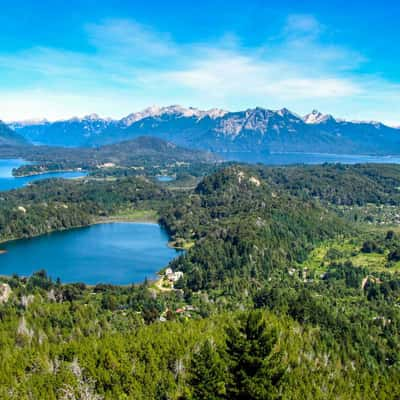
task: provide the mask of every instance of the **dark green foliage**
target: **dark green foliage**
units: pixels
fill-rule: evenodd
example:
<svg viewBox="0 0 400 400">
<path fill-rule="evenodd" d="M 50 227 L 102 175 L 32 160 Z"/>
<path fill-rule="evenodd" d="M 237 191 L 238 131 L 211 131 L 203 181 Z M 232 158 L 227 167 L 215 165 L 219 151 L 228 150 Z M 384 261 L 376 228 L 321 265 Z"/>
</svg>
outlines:
<svg viewBox="0 0 400 400">
<path fill-rule="evenodd" d="M 139 286 L 119 287 L 107 285 L 64 284 L 52 281 L 43 270 L 26 279 L 4 278 L 13 291 L 8 301 L 0 304 L 0 398 L 11 399 L 283 399 L 400 399 L 400 310 L 400 277 L 394 268 L 377 273 L 365 266 L 357 267 L 341 260 L 345 252 L 331 247 L 326 256 L 324 274 L 311 270 L 304 275 L 303 262 L 314 247 L 324 241 L 349 239 L 368 252 L 383 251 L 392 267 L 400 254 L 395 232 L 364 232 L 351 226 L 335 214 L 333 204 L 355 204 L 372 201 L 397 204 L 398 168 L 369 166 L 327 166 L 278 168 L 233 166 L 223 169 L 206 178 L 193 190 L 170 190 L 145 178 L 131 177 L 110 181 L 86 180 L 82 182 L 46 181 L 21 190 L 0 194 L 0 238 L 23 237 L 91 222 L 121 209 L 154 209 L 173 240 L 190 248 L 170 266 L 185 273 L 172 291 L 159 291 L 150 280 Z M 357 184 L 354 190 L 349 183 L 354 179 Z M 364 184 L 369 190 L 357 191 Z"/>
<path fill-rule="evenodd" d="M 388 261 L 393 261 L 395 262 L 400 261 L 400 247 L 398 247 L 396 248 L 388 254 Z"/>
<path fill-rule="evenodd" d="M 136 209 L 147 208 L 158 208 L 161 200 L 166 200 L 169 196 L 166 190 L 155 184 L 141 177 L 142 178 L 129 178 L 113 181 L 83 181 L 75 182 L 63 180 L 47 180 L 38 182 L 26 188 L 1 194 L 0 201 L 0 241 L 8 240 L 16 238 L 30 237 L 53 231 L 89 225 L 102 217 L 106 217 L 122 208 Z"/>
<path fill-rule="evenodd" d="M 189 276 L 186 281 L 188 287 L 194 291 L 227 288 L 231 291 L 241 291 L 254 280 L 259 282 L 268 278 L 271 273 L 291 263 L 302 261 L 314 244 L 327 238 L 338 235 L 347 230 L 345 224 L 323 209 L 312 203 L 303 203 L 296 198 L 282 194 L 276 195 L 269 185 L 263 182 L 254 170 L 241 167 L 230 167 L 204 179 L 189 200 L 175 202 L 171 208 L 163 210 L 161 221 L 174 238 L 196 239 L 203 245 L 194 247 L 190 252 L 173 262 L 173 268 L 182 270 Z"/>
<path fill-rule="evenodd" d="M 284 365 L 280 364 L 279 360 L 280 354 L 271 352 L 278 341 L 278 333 L 275 327 L 268 327 L 262 313 L 258 311 L 252 311 L 239 326 L 231 327 L 227 332 L 227 344 L 228 366 L 230 378 L 227 389 L 228 398 L 232 398 L 244 400 L 267 399 L 279 398 L 279 389 L 282 377 L 285 371 Z"/>
<path fill-rule="evenodd" d="M 197 352 L 193 355 L 189 372 L 189 383 L 193 388 L 192 398 L 195 399 L 214 400 L 227 398 L 226 385 L 227 387 L 228 374 L 226 362 L 219 353 L 219 350 L 216 345 L 207 339 Z"/>
<path fill-rule="evenodd" d="M 389 230 L 386 235 L 385 240 L 389 240 L 390 241 L 395 239 L 396 237 L 396 235 L 394 231 L 393 230 Z"/>
<path fill-rule="evenodd" d="M 398 189 L 400 185 L 400 165 L 392 164 L 358 164 L 354 165 L 332 164 L 310 166 L 268 167 L 260 167 L 260 172 L 264 178 L 281 189 L 304 198 L 317 198 L 322 201 L 340 205 L 364 205 L 368 203 L 381 204 L 400 204 L 400 193 Z"/>
<path fill-rule="evenodd" d="M 186 149 L 160 139 L 151 137 L 139 137 L 132 140 L 94 148 L 31 146 L 6 147 L 0 146 L 0 158 L 22 158 L 29 161 L 34 161 L 34 164 L 25 165 L 13 171 L 16 176 L 30 175 L 50 171 L 70 170 L 78 168 L 97 171 L 98 175 L 104 174 L 109 175 L 108 168 L 104 169 L 102 165 L 110 163 L 116 167 L 111 171 L 111 175 L 121 176 L 125 173 L 129 176 L 142 174 L 144 169 L 149 173 L 156 173 L 165 168 L 170 169 L 172 173 L 192 171 L 196 168 L 200 171 L 204 168 L 210 169 L 219 158 L 207 152 Z M 0 145 L 2 138 L 0 121 Z M 182 164 L 183 169 L 177 167 Z M 135 166 L 139 169 L 130 169 Z M 14 133 L 15 137 L 19 136 Z"/>
<path fill-rule="evenodd" d="M 364 242 L 362 247 L 361 250 L 364 253 L 377 253 L 382 252 L 382 250 L 375 241 L 369 240 L 368 240 Z"/>
</svg>

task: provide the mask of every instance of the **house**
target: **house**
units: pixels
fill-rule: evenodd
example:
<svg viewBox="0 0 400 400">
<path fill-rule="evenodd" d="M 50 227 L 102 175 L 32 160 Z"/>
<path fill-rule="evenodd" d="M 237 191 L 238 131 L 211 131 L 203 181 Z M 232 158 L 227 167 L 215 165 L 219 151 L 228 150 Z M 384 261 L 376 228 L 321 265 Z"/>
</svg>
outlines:
<svg viewBox="0 0 400 400">
<path fill-rule="evenodd" d="M 177 271 L 172 274 L 172 275 L 169 279 L 173 282 L 177 282 L 179 279 L 183 277 L 183 272 L 181 271 Z"/>
<path fill-rule="evenodd" d="M 115 163 L 111 162 L 107 162 L 102 164 L 98 167 L 103 168 L 111 168 L 115 167 Z"/>
<path fill-rule="evenodd" d="M 183 273 L 184 272 L 180 271 L 173 272 L 171 268 L 167 268 L 165 272 L 165 277 L 172 283 L 176 282 L 181 278 L 183 277 Z"/>
</svg>

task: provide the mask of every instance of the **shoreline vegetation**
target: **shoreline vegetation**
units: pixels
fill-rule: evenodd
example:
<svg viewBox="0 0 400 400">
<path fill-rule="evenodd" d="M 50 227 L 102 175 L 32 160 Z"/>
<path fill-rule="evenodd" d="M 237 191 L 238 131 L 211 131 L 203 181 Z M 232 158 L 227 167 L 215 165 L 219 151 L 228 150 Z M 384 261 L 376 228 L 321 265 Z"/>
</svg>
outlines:
<svg viewBox="0 0 400 400">
<path fill-rule="evenodd" d="M 63 229 L 58 229 L 28 237 L 8 238 L 4 240 L 0 240 L 0 244 L 6 244 L 14 241 L 34 238 L 53 234 L 59 232 L 63 232 L 76 229 L 87 228 L 94 225 L 116 223 L 136 223 L 159 224 L 159 214 L 154 210 L 125 210 L 107 217 L 98 217 L 89 224 L 73 226 Z M 169 240 L 167 244 L 170 248 L 177 250 L 188 250 L 194 245 L 194 241 L 187 241 L 182 239 L 178 239 L 173 241 Z M 8 251 L 4 248 L 0 248 L 0 255 L 6 254 Z"/>
<path fill-rule="evenodd" d="M 18 173 L 19 168 L 15 169 L 14 168 L 11 175 L 15 178 L 25 178 L 43 175 L 57 173 L 69 173 L 73 172 L 86 173 L 88 172 L 80 168 L 57 169 L 51 170 L 53 169 L 49 169 L 37 171 L 31 171 L 22 173 Z"/>
<path fill-rule="evenodd" d="M 73 182 L 59 180 L 4 194 L 0 209 L 3 236 L 32 236 L 38 232 L 113 222 L 160 223 L 169 235 L 162 240 L 179 249 L 191 249 L 140 284 L 118 285 L 104 283 L 93 285 L 55 281 L 42 269 L 27 278 L 7 277 L 0 289 L 7 304 L 1 307 L 0 341 L 3 345 L 0 398 L 26 398 L 57 398 L 66 387 L 78 398 L 81 388 L 104 400 L 119 398 L 170 399 L 227 398 L 303 398 L 354 399 L 400 398 L 400 338 L 398 330 L 400 323 L 400 231 L 388 227 L 400 224 L 400 165 L 339 165 L 271 167 L 234 164 L 204 176 L 194 189 L 172 190 L 149 179 L 150 173 L 142 177 L 118 177 L 117 182 Z M 175 187 L 187 181 L 183 174 L 178 174 Z M 94 250 L 101 248 L 96 236 Z"/>
<path fill-rule="evenodd" d="M 134 211 L 120 213 L 106 217 L 100 217 L 96 218 L 88 224 L 77 225 L 66 228 L 62 228 L 53 230 L 43 233 L 27 237 L 14 237 L 0 240 L 0 244 L 4 244 L 9 242 L 26 239 L 30 239 L 55 233 L 61 232 L 93 226 L 98 224 L 117 223 L 153 223 L 158 224 L 158 215 L 156 211 L 152 210 L 132 210 Z M 4 249 L 0 249 L 0 256 L 8 251 Z"/>
</svg>

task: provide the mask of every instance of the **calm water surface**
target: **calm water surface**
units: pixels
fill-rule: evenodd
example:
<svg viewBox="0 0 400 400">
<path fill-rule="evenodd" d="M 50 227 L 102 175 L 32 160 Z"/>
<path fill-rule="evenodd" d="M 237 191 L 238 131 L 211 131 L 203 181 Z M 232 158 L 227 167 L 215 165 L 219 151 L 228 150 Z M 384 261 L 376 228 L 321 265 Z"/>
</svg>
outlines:
<svg viewBox="0 0 400 400">
<path fill-rule="evenodd" d="M 160 175 L 155 178 L 160 182 L 170 182 L 175 180 L 175 178 L 171 176 L 164 175 Z"/>
<path fill-rule="evenodd" d="M 90 227 L 75 229 L 34 238 L 21 240 L 0 244 L 0 248 L 8 250 L 6 254 L 0 254 L 0 275 L 10 275 L 14 273 L 23 276 L 27 276 L 40 269 L 45 269 L 53 279 L 60 277 L 63 282 L 84 282 L 88 284 L 104 283 L 119 284 L 129 284 L 135 282 L 142 282 L 146 277 L 150 279 L 172 259 L 177 256 L 179 252 L 167 246 L 168 237 L 158 224 L 140 223 L 111 223 L 95 225 Z"/>
<path fill-rule="evenodd" d="M 27 240 L 20 240 L 0 245 L 0 249 L 5 248 L 8 253 L 0 255 L 0 274 L 7 275 L 15 273 L 26 276 L 40 269 L 45 269 L 54 279 L 60 277 L 63 282 L 84 282 L 90 284 L 100 283 L 127 284 L 143 281 L 146 277 L 151 278 L 172 259 L 178 255 L 177 251 L 167 247 L 168 237 L 158 224 L 115 223 L 96 225 L 91 227 L 66 231 Z M 290 153 L 265 154 L 261 153 L 222 153 L 221 156 L 227 160 L 275 165 L 337 163 L 400 163 L 400 156 L 374 156 Z M 0 191 L 18 188 L 36 180 L 55 177 L 62 178 L 71 178 L 85 176 L 85 173 L 52 173 L 26 178 L 13 178 L 11 170 L 27 162 L 21 160 L 0 160 Z M 157 178 L 164 183 L 172 178 L 164 176 Z"/>
<path fill-rule="evenodd" d="M 42 174 L 29 177 L 12 177 L 12 170 L 21 166 L 28 164 L 26 161 L 19 159 L 0 159 L 0 191 L 2 191 L 20 188 L 32 182 L 44 179 L 57 178 L 71 179 L 86 176 L 86 172 L 59 172 Z"/>
</svg>

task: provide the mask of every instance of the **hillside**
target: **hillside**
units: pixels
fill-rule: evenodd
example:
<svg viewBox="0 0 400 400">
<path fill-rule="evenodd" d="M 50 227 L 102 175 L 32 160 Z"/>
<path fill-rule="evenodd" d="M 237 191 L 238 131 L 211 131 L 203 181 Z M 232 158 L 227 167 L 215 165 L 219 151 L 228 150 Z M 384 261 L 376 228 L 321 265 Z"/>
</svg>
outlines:
<svg viewBox="0 0 400 400">
<path fill-rule="evenodd" d="M 210 153 L 198 150 L 190 150 L 158 138 L 148 137 L 139 137 L 128 141 L 92 148 L 38 146 L 8 147 L 0 147 L 0 157 L 7 158 L 18 157 L 26 160 L 35 162 L 35 164 L 24 166 L 14 172 L 18 175 L 22 175 L 53 170 L 61 170 L 81 168 L 89 170 L 106 167 L 128 168 L 133 167 L 147 168 L 159 165 L 159 167 L 182 163 L 196 164 L 201 163 L 214 163 L 218 161 L 217 157 Z"/>
<path fill-rule="evenodd" d="M 26 140 L 20 135 L 16 133 L 5 124 L 1 121 L 0 122 L 0 146 L 10 146 L 27 144 Z"/>
<path fill-rule="evenodd" d="M 316 399 L 397 399 L 400 394 L 399 330 L 400 263 L 398 233 L 392 227 L 355 225 L 338 216 L 336 193 L 360 204 L 375 201 L 378 206 L 396 201 L 395 192 L 388 189 L 400 184 L 400 166 L 351 166 L 342 168 L 333 166 L 273 168 L 235 165 L 220 170 L 203 179 L 196 188 L 176 192 L 143 177 L 98 181 L 43 181 L 20 190 L 4 193 L 0 207 L 1 239 L 24 237 L 92 223 L 101 218 L 110 217 L 120 210 L 155 210 L 173 241 L 191 244 L 186 252 L 168 266 L 184 273 L 173 289 L 163 290 L 151 282 L 121 287 L 101 284 L 89 288 L 83 283 L 65 285 L 48 277 L 45 271 L 39 271 L 28 278 L 10 277 L 0 278 L 10 289 L 7 301 L 0 305 L 1 318 L 0 333 L 2 362 L 0 398 L 56 398 L 60 392 L 70 394 L 68 398 L 96 398 L 105 400 L 119 398 L 170 399 L 300 399 L 312 397 Z M 311 176 L 313 180 L 305 188 L 295 186 L 298 179 L 307 183 Z M 359 193 L 361 184 L 368 184 L 369 190 Z M 350 182 L 355 179 L 359 184 L 353 187 Z"/>
<path fill-rule="evenodd" d="M 102 119 L 95 114 L 80 119 L 76 118 L 64 121 L 15 124 L 11 126 L 29 141 L 54 146 L 95 146 L 122 141 L 145 135 L 159 137 L 185 147 L 220 152 L 234 151 L 239 152 L 314 152 L 344 154 L 400 154 L 400 130 L 375 122 L 353 122 L 336 119 L 330 115 L 324 115 L 316 111 L 302 117 L 286 109 L 274 111 L 258 107 L 244 111 L 232 112 L 216 109 L 205 111 L 177 106 L 152 107 L 138 113 L 133 113 L 120 120 Z"/>
</svg>

